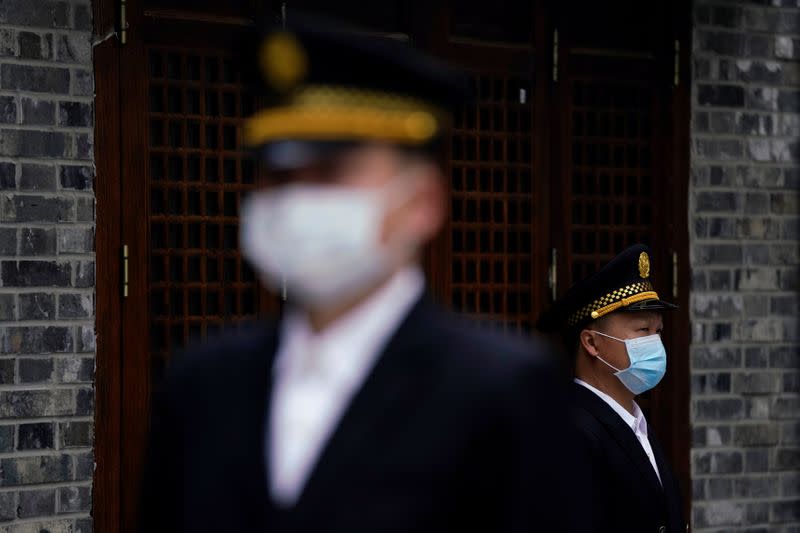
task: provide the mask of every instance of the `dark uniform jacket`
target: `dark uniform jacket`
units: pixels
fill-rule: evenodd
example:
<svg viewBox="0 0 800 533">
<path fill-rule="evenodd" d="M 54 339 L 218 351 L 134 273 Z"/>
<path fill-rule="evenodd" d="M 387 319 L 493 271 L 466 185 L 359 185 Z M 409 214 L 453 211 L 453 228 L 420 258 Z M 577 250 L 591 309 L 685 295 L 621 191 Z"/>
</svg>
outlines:
<svg viewBox="0 0 800 533">
<path fill-rule="evenodd" d="M 469 328 L 424 300 L 416 304 L 394 335 L 328 441 L 295 506 L 282 510 L 270 501 L 265 461 L 272 363 L 279 341 L 276 328 L 262 327 L 238 336 L 224 337 L 174 360 L 161 393 L 155 399 L 139 531 L 150 533 L 340 532 L 345 533 L 442 532 L 480 531 L 485 532 L 586 531 L 567 524 L 576 514 L 565 510 L 570 499 L 563 484 L 577 480 L 568 472 L 565 443 L 567 385 L 562 388 L 548 361 L 548 349 Z"/>
<path fill-rule="evenodd" d="M 687 527 L 682 515 L 679 487 L 660 445 L 649 427 L 648 439 L 652 447 L 661 478 L 661 484 L 648 457 L 631 428 L 623 420 L 605 401 L 583 386 L 574 383 L 574 419 L 578 434 L 582 463 L 587 465 L 590 482 L 590 512 L 594 531 L 601 533 L 684 533 Z"/>
</svg>

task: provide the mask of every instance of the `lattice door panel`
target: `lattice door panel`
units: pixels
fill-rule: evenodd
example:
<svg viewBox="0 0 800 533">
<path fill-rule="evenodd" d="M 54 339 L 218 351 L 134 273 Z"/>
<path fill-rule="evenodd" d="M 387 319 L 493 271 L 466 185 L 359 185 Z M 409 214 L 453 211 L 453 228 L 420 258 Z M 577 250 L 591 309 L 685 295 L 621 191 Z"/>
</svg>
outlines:
<svg viewBox="0 0 800 533">
<path fill-rule="evenodd" d="M 565 174 L 569 180 L 567 224 L 571 284 L 592 274 L 628 245 L 641 242 L 649 245 L 653 234 L 654 184 L 652 114 L 654 96 L 652 87 L 639 83 L 578 79 L 571 83 L 571 101 L 569 116 L 569 158 Z"/>
<path fill-rule="evenodd" d="M 457 114 L 451 145 L 451 175 L 452 181 L 451 204 L 451 303 L 455 309 L 482 319 L 488 319 L 510 330 L 530 330 L 532 323 L 533 252 L 536 248 L 533 226 L 535 217 L 533 200 L 532 129 L 534 112 L 532 100 L 532 80 L 528 78 L 492 75 L 480 75 L 475 78 L 476 101 Z"/>
<path fill-rule="evenodd" d="M 190 338 L 202 338 L 232 321 L 256 316 L 259 309 L 259 287 L 254 275 L 240 256 L 238 249 L 238 211 L 242 195 L 255 185 L 256 163 L 242 150 L 240 127 L 243 118 L 252 113 L 253 97 L 247 93 L 230 60 L 217 52 L 168 48 L 149 48 L 148 53 L 149 126 L 148 155 L 149 208 L 149 285 L 151 354 L 163 357 L 181 347 Z"/>
</svg>

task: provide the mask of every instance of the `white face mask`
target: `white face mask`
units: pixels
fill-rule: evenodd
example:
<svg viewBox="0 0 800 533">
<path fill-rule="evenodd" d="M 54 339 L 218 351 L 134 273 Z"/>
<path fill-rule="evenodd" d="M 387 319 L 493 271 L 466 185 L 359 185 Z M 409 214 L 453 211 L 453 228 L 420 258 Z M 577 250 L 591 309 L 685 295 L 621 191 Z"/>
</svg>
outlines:
<svg viewBox="0 0 800 533">
<path fill-rule="evenodd" d="M 394 198 L 390 205 L 390 193 L 398 190 L 395 182 L 379 190 L 337 186 L 292 184 L 271 190 L 253 192 L 243 203 L 240 216 L 242 253 L 261 275 L 264 282 L 274 290 L 286 289 L 289 298 L 309 308 L 323 308 L 339 301 L 380 280 L 412 255 L 416 242 L 381 243 L 381 233 L 386 212 L 394 205 L 400 204 Z"/>
</svg>

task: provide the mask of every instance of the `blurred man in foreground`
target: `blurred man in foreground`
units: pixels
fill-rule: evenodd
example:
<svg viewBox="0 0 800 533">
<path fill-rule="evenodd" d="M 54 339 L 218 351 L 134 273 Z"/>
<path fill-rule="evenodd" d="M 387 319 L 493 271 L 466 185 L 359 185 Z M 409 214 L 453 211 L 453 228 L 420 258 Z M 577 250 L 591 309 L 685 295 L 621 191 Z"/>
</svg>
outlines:
<svg viewBox="0 0 800 533">
<path fill-rule="evenodd" d="M 258 148 L 271 176 L 241 207 L 242 251 L 270 288 L 287 291 L 289 308 L 277 327 L 256 327 L 250 334 L 224 337 L 174 360 L 155 406 L 141 523 L 142 532 L 332 532 L 355 533 L 476 531 L 493 532 L 570 531 L 564 485 L 575 481 L 563 456 L 565 407 L 563 393 L 543 347 L 479 332 L 437 308 L 424 295 L 424 278 L 418 263 L 422 248 L 440 231 L 445 219 L 446 185 L 435 155 L 449 116 L 447 109 L 462 98 L 462 76 L 398 43 L 309 25 L 266 33 L 259 52 L 260 69 L 276 103 L 253 116 L 246 126 L 247 141 Z"/>
<path fill-rule="evenodd" d="M 688 527 L 682 517 L 679 488 L 665 455 L 634 398 L 656 386 L 666 372 L 667 356 L 661 337 L 663 325 L 662 313 L 674 309 L 674 305 L 660 299 L 651 282 L 649 248 L 636 244 L 625 250 L 594 275 L 576 284 L 539 320 L 539 327 L 546 331 L 561 331 L 574 360 L 575 376 L 574 394 L 575 414 L 573 421 L 578 433 L 578 459 L 588 467 L 590 493 L 583 504 L 594 530 L 603 533 L 683 533 Z"/>
</svg>

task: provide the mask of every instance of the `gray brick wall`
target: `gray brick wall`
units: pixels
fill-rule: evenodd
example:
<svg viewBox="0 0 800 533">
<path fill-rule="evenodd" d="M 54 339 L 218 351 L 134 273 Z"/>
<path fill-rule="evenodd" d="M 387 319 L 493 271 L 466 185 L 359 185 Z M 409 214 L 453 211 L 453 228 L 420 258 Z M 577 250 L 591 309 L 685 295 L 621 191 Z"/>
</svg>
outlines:
<svg viewBox="0 0 800 533">
<path fill-rule="evenodd" d="M 797 0 L 751 1 L 696 0 L 694 7 L 694 33 L 692 107 L 692 171 L 689 203 L 692 280 L 691 314 L 693 333 L 691 350 L 693 522 L 696 531 L 752 531 L 775 532 L 800 531 L 800 347 L 798 277 L 800 222 L 798 202 L 800 187 L 800 4 Z"/>
<path fill-rule="evenodd" d="M 0 0 L 0 533 L 86 533 L 91 531 L 91 482 L 93 473 L 94 273 L 93 115 L 92 28 L 89 0 Z"/>
</svg>

